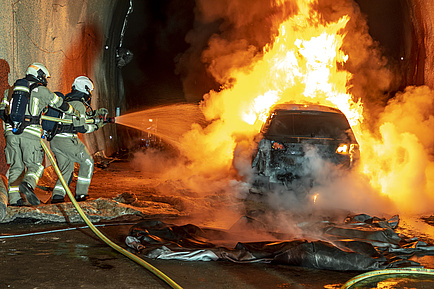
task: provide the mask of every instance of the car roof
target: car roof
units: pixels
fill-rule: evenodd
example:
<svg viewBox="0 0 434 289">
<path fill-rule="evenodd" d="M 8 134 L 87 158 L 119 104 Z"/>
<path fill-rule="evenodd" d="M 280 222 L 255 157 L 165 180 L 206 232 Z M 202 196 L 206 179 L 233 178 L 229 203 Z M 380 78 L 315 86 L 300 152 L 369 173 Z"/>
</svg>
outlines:
<svg viewBox="0 0 434 289">
<path fill-rule="evenodd" d="M 263 125 L 261 129 L 261 133 L 265 134 L 269 127 L 270 123 L 269 121 L 273 118 L 273 115 L 277 115 L 282 114 L 282 115 L 289 114 L 314 114 L 318 115 L 322 114 L 331 113 L 337 115 L 343 116 L 347 122 L 349 128 L 351 132 L 349 135 L 351 139 L 355 142 L 357 142 L 354 135 L 352 130 L 344 113 L 339 110 L 339 109 L 327 106 L 316 104 L 311 104 L 307 103 L 303 104 L 297 103 L 283 103 L 281 104 L 277 104 L 271 107 L 268 120 Z"/>
<path fill-rule="evenodd" d="M 307 104 L 285 103 L 281 103 L 283 104 L 278 104 L 272 107 L 270 111 L 270 112 L 281 111 L 295 111 L 293 112 L 302 111 L 323 112 L 328 112 L 333 113 L 344 114 L 338 109 L 322 105 L 314 104 Z"/>
</svg>

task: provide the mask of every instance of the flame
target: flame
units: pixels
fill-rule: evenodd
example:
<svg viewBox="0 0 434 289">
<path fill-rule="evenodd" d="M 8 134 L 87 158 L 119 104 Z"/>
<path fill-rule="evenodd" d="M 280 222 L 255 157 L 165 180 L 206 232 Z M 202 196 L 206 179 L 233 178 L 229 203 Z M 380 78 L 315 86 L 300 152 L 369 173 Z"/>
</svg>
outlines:
<svg viewBox="0 0 434 289">
<path fill-rule="evenodd" d="M 315 204 L 319 195 L 320 194 L 315 194 L 313 197 L 313 203 Z"/>
<path fill-rule="evenodd" d="M 202 107 L 204 114 L 208 120 L 214 120 L 213 124 L 203 130 L 199 129 L 187 134 L 184 148 L 189 151 L 189 155 L 201 162 L 212 157 L 207 164 L 212 164 L 216 167 L 230 167 L 236 142 L 236 137 L 240 135 L 253 135 L 259 131 L 271 106 L 279 103 L 290 102 L 323 104 L 340 109 L 347 117 L 354 129 L 363 122 L 363 108 L 360 101 L 355 102 L 352 97 L 347 91 L 347 81 L 351 79 L 351 74 L 341 68 L 349 57 L 341 49 L 345 34 L 344 29 L 349 19 L 348 15 L 341 17 L 338 21 L 330 23 L 322 23 L 316 12 L 310 9 L 310 4 L 314 1 L 299 1 L 299 13 L 281 23 L 278 30 L 278 34 L 272 43 L 264 47 L 262 57 L 247 67 L 233 71 L 230 79 L 236 80 L 223 86 L 220 92 L 212 91 L 205 95 Z M 275 5 L 280 5 L 283 1 L 278 1 Z"/>
<path fill-rule="evenodd" d="M 347 153 L 348 151 L 348 146 L 346 144 L 342 144 L 344 145 L 340 145 L 337 149 L 336 152 L 339 153 Z"/>
<path fill-rule="evenodd" d="M 242 112 L 243 120 L 251 124 L 255 123 L 252 119 L 259 120 L 258 126 L 264 122 L 264 115 L 273 104 L 292 101 L 324 104 L 340 109 L 347 117 L 353 126 L 357 125 L 363 121 L 363 111 L 361 102 L 353 102 L 351 95 L 347 93 L 347 81 L 352 77 L 347 71 L 337 69 L 349 58 L 340 49 L 344 39 L 343 30 L 350 17 L 345 16 L 336 22 L 323 25 L 315 18 L 316 14 L 298 14 L 293 18 L 281 23 L 279 30 L 279 34 L 272 45 L 265 47 L 263 59 L 257 63 L 252 71 L 238 80 L 238 85 L 244 85 L 239 81 L 258 81 L 256 94 L 246 95 L 249 105 L 244 106 L 246 111 Z"/>
<path fill-rule="evenodd" d="M 350 20 L 350 15 L 343 15 L 334 22 L 327 22 L 312 8 L 315 1 L 299 0 L 297 13 L 282 21 L 275 20 L 279 23 L 277 35 L 271 44 L 266 45 L 261 53 L 252 58 L 252 62 L 240 68 L 231 67 L 224 78 L 229 80 L 222 84 L 221 91 L 211 91 L 205 95 L 200 107 L 206 118 L 211 124 L 205 128 L 197 126 L 184 136 L 182 148 L 195 167 L 195 173 L 215 174 L 216 171 L 227 171 L 231 169 L 235 149 L 240 140 L 251 139 L 260 129 L 270 108 L 276 104 L 288 102 L 320 104 L 337 108 L 345 114 L 359 142 L 362 162 L 360 176 L 360 180 L 366 177 L 373 189 L 385 195 L 392 193 L 405 195 L 401 198 L 401 204 L 407 205 L 408 194 L 412 191 L 412 185 L 419 180 L 418 187 L 422 192 L 434 191 L 434 182 L 430 176 L 434 170 L 434 164 L 428 160 L 429 156 L 424 147 L 434 146 L 431 138 L 421 145 L 420 138 L 430 136 L 433 128 L 427 124 L 424 132 L 414 134 L 397 128 L 394 124 L 406 119 L 407 115 L 403 113 L 400 119 L 383 119 L 378 121 L 378 133 L 372 133 L 362 128 L 364 120 L 364 110 L 362 101 L 349 93 L 349 82 L 353 79 L 353 75 L 345 69 L 345 64 L 352 57 L 341 50 L 347 34 L 346 27 Z M 408 129 L 415 131 L 419 124 L 425 124 L 429 116 L 414 124 Z M 285 0 L 275 0 L 274 5 L 283 6 Z M 423 103 L 421 107 L 434 107 L 433 103 Z M 414 169 L 416 163 L 423 165 L 419 171 Z M 409 175 L 411 179 L 407 184 L 401 185 Z M 424 194 L 413 208 L 423 202 Z M 423 93 L 432 96 L 432 91 Z M 235 59 L 231 63 L 241 63 Z M 406 112 L 415 111 L 413 107 Z M 369 50 L 366 46 L 359 49 Z M 376 72 L 368 72 L 376 76 Z M 433 98 L 425 98 L 425 102 Z M 357 63 L 364 60 L 356 59 Z M 367 55 L 371 51 L 364 51 Z"/>
<path fill-rule="evenodd" d="M 379 125 L 378 132 L 379 136 L 364 131 L 360 143 L 364 147 L 361 168 L 363 174 L 368 177 L 371 185 L 375 190 L 386 196 L 390 196 L 403 212 L 410 213 L 424 213 L 433 209 L 431 205 L 434 200 L 434 164 L 432 154 L 434 143 L 432 136 L 432 132 L 434 128 L 434 119 L 431 114 L 434 107 L 434 92 L 427 87 L 407 87 L 404 92 L 398 94 L 388 105 L 378 120 Z"/>
</svg>

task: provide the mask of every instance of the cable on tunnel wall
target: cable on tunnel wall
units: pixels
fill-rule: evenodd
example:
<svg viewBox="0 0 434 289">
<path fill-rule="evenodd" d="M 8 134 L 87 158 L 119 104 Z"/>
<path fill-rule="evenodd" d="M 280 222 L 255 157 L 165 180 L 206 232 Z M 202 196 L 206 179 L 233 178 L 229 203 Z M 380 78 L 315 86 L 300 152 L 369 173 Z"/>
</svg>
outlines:
<svg viewBox="0 0 434 289">
<path fill-rule="evenodd" d="M 177 289 L 181 289 L 183 288 L 159 270 L 153 266 L 137 256 L 127 251 L 121 247 L 114 243 L 98 230 L 93 223 L 89 220 L 80 207 L 78 203 L 75 199 L 60 171 L 54 158 L 50 151 L 42 139 L 40 141 L 43 148 L 55 170 L 55 171 L 67 193 L 69 198 L 80 215 L 85 222 L 94 233 L 107 244 L 114 249 L 120 253 L 134 261 L 142 266 L 165 282 L 173 288 Z"/>
</svg>

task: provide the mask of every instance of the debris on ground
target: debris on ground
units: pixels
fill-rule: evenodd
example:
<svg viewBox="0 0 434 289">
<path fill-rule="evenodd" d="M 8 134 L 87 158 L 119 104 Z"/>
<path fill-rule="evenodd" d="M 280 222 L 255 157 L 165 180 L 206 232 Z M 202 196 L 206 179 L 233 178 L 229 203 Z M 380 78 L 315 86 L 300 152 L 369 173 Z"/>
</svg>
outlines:
<svg viewBox="0 0 434 289">
<path fill-rule="evenodd" d="M 145 205 L 139 208 L 110 199 L 102 198 L 78 203 L 91 222 L 99 222 L 105 220 L 111 220 L 122 216 L 131 215 L 143 217 L 151 215 L 157 217 L 165 218 L 179 215 L 180 213 L 169 205 L 165 206 L 164 204 L 149 202 Z M 38 222 L 53 222 L 58 223 L 62 222 L 75 223 L 85 223 L 71 202 L 64 202 L 66 203 L 41 205 L 36 207 L 28 206 L 16 207 L 10 206 L 7 208 L 6 215 L 0 223 L 6 223 L 21 219 L 29 219 Z"/>
<path fill-rule="evenodd" d="M 137 250 L 140 256 L 157 259 L 171 259 L 187 261 L 197 261 L 228 260 L 234 262 L 259 262 L 281 264 L 340 271 L 363 271 L 389 268 L 420 267 L 418 262 L 411 260 L 412 255 L 419 254 L 434 255 L 434 246 L 428 244 L 395 232 L 399 222 L 399 217 L 395 216 L 388 220 L 361 214 L 347 217 L 341 224 L 326 222 L 315 222 L 308 224 L 303 224 L 303 230 L 316 231 L 316 238 L 294 239 L 287 235 L 274 235 L 275 239 L 267 241 L 238 242 L 234 248 L 218 245 L 225 241 L 232 241 L 246 234 L 232 228 L 228 230 L 203 228 L 190 224 L 180 226 L 167 224 L 161 221 L 149 220 L 142 221 L 132 227 L 126 241 L 127 246 Z"/>
</svg>

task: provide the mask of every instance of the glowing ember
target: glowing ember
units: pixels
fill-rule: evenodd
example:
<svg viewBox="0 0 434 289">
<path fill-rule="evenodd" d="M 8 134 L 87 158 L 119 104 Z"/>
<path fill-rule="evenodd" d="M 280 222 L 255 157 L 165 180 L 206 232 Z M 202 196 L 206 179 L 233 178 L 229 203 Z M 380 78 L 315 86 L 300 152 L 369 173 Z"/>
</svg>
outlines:
<svg viewBox="0 0 434 289">
<path fill-rule="evenodd" d="M 336 152 L 339 153 L 348 153 L 348 147 L 345 143 L 344 145 L 342 145 L 338 147 Z"/>
<path fill-rule="evenodd" d="M 313 196 L 313 200 L 314 204 L 315 204 L 319 195 L 320 194 L 316 194 Z"/>
</svg>

